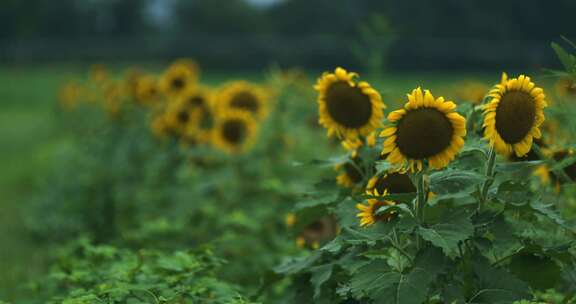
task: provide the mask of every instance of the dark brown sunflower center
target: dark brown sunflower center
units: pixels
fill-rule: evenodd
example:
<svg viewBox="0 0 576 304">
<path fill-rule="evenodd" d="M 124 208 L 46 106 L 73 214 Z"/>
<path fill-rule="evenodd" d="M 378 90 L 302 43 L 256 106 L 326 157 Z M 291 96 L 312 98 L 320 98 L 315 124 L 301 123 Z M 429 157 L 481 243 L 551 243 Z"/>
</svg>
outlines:
<svg viewBox="0 0 576 304">
<path fill-rule="evenodd" d="M 179 113 L 178 111 L 177 118 L 178 122 L 182 124 L 186 124 L 189 120 L 190 119 L 189 114 L 187 111 L 180 111 Z"/>
<path fill-rule="evenodd" d="M 362 181 L 362 174 L 357 168 L 357 167 L 349 163 L 347 163 L 344 165 L 344 169 L 346 174 L 350 179 L 353 183 L 358 183 Z"/>
<path fill-rule="evenodd" d="M 408 111 L 398 124 L 397 129 L 397 145 L 401 153 L 412 159 L 424 159 L 435 155 L 443 151 L 450 146 L 453 133 L 453 128 L 448 118 L 441 112 L 432 108 L 423 108 L 409 111 Z"/>
<path fill-rule="evenodd" d="M 256 98 L 252 93 L 246 92 L 241 92 L 234 95 L 230 103 L 231 107 L 236 108 L 243 109 L 249 111 L 253 113 L 257 112 L 258 108 L 258 102 Z"/>
<path fill-rule="evenodd" d="M 386 188 L 390 194 L 401 193 L 412 193 L 417 191 L 414 185 L 407 174 L 396 173 L 392 173 L 380 178 L 376 181 L 375 187 L 379 193 L 383 193 Z"/>
<path fill-rule="evenodd" d="M 185 85 L 185 81 L 184 79 L 180 77 L 177 77 L 172 80 L 171 85 L 173 88 L 178 90 L 183 88 Z"/>
<path fill-rule="evenodd" d="M 496 118 L 495 125 L 498 133 L 506 143 L 513 144 L 522 141 L 530 131 L 534 124 L 535 120 L 536 107 L 533 97 L 528 93 L 521 91 L 509 91 L 504 94 L 496 110 Z"/>
<path fill-rule="evenodd" d="M 332 119 L 338 123 L 348 128 L 357 129 L 366 125 L 370 120 L 372 113 L 372 105 L 369 96 L 363 94 L 361 90 L 356 87 L 351 87 L 347 82 L 336 82 L 327 89 L 326 96 L 326 102 L 327 110 Z"/>
<path fill-rule="evenodd" d="M 242 142 L 246 135 L 246 126 L 243 121 L 237 120 L 229 120 L 224 123 L 222 130 L 222 134 L 225 140 L 230 143 L 234 144 L 238 144 Z"/>
</svg>

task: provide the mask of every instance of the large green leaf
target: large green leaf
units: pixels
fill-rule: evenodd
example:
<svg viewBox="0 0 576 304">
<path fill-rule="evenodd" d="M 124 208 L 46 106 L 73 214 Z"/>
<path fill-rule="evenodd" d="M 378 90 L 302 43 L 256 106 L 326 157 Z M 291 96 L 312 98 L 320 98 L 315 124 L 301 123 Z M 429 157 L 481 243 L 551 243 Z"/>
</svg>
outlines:
<svg viewBox="0 0 576 304">
<path fill-rule="evenodd" d="M 476 282 L 476 291 L 469 300 L 470 303 L 491 303 L 489 304 L 510 303 L 519 300 L 532 298 L 528 284 L 520 280 L 504 270 L 491 266 L 488 260 L 482 256 L 478 256 L 473 259 L 473 268 L 477 278 Z"/>
<path fill-rule="evenodd" d="M 314 299 L 320 298 L 322 285 L 328 281 L 332 275 L 334 264 L 325 264 L 327 265 L 322 265 L 311 268 L 310 270 L 312 273 L 310 280 L 314 288 Z"/>
<path fill-rule="evenodd" d="M 455 213 L 428 228 L 424 227 L 419 227 L 417 231 L 420 236 L 434 245 L 442 249 L 447 256 L 454 257 L 458 254 L 458 244 L 472 236 L 474 231 L 474 227 L 470 219 L 470 215 L 465 210 Z"/>
<path fill-rule="evenodd" d="M 510 262 L 510 271 L 517 277 L 530 284 L 531 287 L 538 290 L 544 290 L 555 287 L 559 281 L 561 276 L 561 269 L 552 259 L 544 255 L 532 253 L 527 250 L 523 250 L 522 252 L 513 256 Z"/>
<path fill-rule="evenodd" d="M 574 71 L 576 64 L 576 58 L 572 55 L 565 51 L 561 46 L 556 43 L 552 42 L 551 45 L 566 71 L 570 72 Z"/>
<path fill-rule="evenodd" d="M 458 170 L 445 170 L 443 171 L 436 172 L 430 175 L 430 190 L 436 194 L 457 193 L 469 193 L 469 190 L 474 188 L 487 178 L 482 174 L 470 171 Z"/>
<path fill-rule="evenodd" d="M 418 304 L 426 302 L 428 298 L 428 290 L 430 285 L 441 271 L 444 267 L 446 260 L 445 256 L 438 250 L 432 247 L 429 247 L 416 257 L 413 268 L 407 273 L 399 273 L 394 271 L 390 271 L 390 267 L 382 260 L 375 260 L 369 264 L 361 268 L 353 277 L 350 283 L 350 288 L 352 292 L 356 297 L 360 298 L 365 296 L 370 298 L 376 303 L 389 304 Z"/>
</svg>

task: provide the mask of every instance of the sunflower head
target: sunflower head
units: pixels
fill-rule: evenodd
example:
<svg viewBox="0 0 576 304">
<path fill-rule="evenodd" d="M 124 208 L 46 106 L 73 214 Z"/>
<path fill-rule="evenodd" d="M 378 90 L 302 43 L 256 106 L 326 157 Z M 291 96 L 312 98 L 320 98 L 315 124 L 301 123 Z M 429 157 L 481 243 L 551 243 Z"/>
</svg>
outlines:
<svg viewBox="0 0 576 304">
<path fill-rule="evenodd" d="M 165 114 L 164 113 L 166 123 L 169 128 L 178 135 L 183 135 L 187 133 L 191 126 L 195 126 L 198 124 L 200 115 L 199 110 L 194 108 L 190 107 L 186 100 L 182 99 L 176 99 L 171 101 L 167 106 Z"/>
<path fill-rule="evenodd" d="M 434 98 L 430 91 L 417 88 L 407 95 L 408 101 L 402 109 L 391 112 L 388 116 L 389 126 L 381 132 L 380 136 L 385 138 L 382 154 L 388 156 L 386 160 L 402 169 L 408 168 L 412 171 L 421 170 L 426 160 L 430 168 L 439 169 L 447 166 L 449 162 L 453 160 L 464 144 L 463 138 L 466 134 L 466 120 L 455 111 L 456 105 L 450 101 L 445 101 L 443 97 Z"/>
<path fill-rule="evenodd" d="M 456 91 L 456 95 L 459 100 L 469 102 L 475 105 L 478 105 L 482 103 L 485 97 L 489 90 L 489 87 L 482 83 L 477 81 L 468 81 L 459 85 Z"/>
<path fill-rule="evenodd" d="M 398 214 L 394 211 L 390 211 L 382 214 L 377 214 L 378 209 L 385 206 L 392 206 L 397 204 L 392 201 L 381 198 L 371 198 L 367 200 L 367 204 L 358 203 L 355 207 L 360 211 L 357 215 L 360 219 L 360 225 L 364 227 L 372 225 L 378 221 L 388 221 L 395 217 Z M 385 189 L 381 194 L 376 196 L 384 197 L 389 194 Z"/>
<path fill-rule="evenodd" d="M 164 72 L 159 81 L 159 86 L 162 92 L 167 95 L 174 97 L 178 96 L 191 87 L 195 86 L 198 78 L 197 71 L 193 69 L 190 65 L 177 62 L 173 64 Z"/>
<path fill-rule="evenodd" d="M 335 134 L 341 137 L 347 138 L 358 137 L 360 134 L 366 136 L 377 128 L 381 126 L 382 120 L 384 116 L 383 110 L 385 106 L 379 93 L 366 82 L 355 82 L 356 73 L 348 72 L 342 68 L 336 68 L 334 73 L 324 73 L 318 80 L 314 88 L 318 91 L 319 123 L 327 129 L 329 136 Z"/>
<path fill-rule="evenodd" d="M 158 86 L 156 78 L 150 75 L 145 75 L 136 79 L 135 88 L 135 98 L 139 105 L 151 105 L 158 104 L 162 101 L 163 96 Z"/>
<path fill-rule="evenodd" d="M 576 95 L 576 81 L 571 77 L 562 77 L 556 82 L 555 87 L 557 95 L 561 97 L 575 97 Z"/>
<path fill-rule="evenodd" d="M 89 72 L 89 76 L 90 80 L 97 84 L 103 84 L 109 77 L 109 73 L 107 67 L 103 64 L 94 64 L 90 66 Z"/>
<path fill-rule="evenodd" d="M 120 114 L 125 96 L 125 92 L 124 87 L 116 83 L 107 83 L 103 85 L 103 105 L 105 110 L 111 117 L 115 117 Z"/>
<path fill-rule="evenodd" d="M 270 99 L 270 94 L 264 87 L 245 81 L 235 81 L 224 85 L 217 94 L 216 105 L 218 111 L 237 110 L 247 111 L 259 119 L 263 119 L 268 115 Z"/>
<path fill-rule="evenodd" d="M 69 110 L 74 109 L 78 104 L 80 100 L 83 96 L 83 88 L 77 82 L 73 81 L 69 81 L 62 86 L 59 91 L 58 99 L 59 103 L 64 109 Z"/>
<path fill-rule="evenodd" d="M 296 241 L 298 247 L 304 248 L 317 249 L 323 244 L 333 239 L 338 233 L 339 229 L 335 219 L 331 216 L 328 216 L 315 220 L 305 226 L 299 234 Z"/>
<path fill-rule="evenodd" d="M 388 172 L 388 173 L 376 175 L 369 180 L 366 189 L 366 194 L 374 196 L 378 196 L 385 192 L 392 194 L 411 193 L 416 192 L 416 188 L 412 181 L 407 173 L 403 172 Z"/>
<path fill-rule="evenodd" d="M 336 177 L 337 184 L 344 187 L 349 188 L 353 188 L 359 184 L 363 181 L 363 174 L 360 168 L 356 158 L 352 158 L 352 160 L 338 165 L 334 168 L 341 173 Z"/>
<path fill-rule="evenodd" d="M 249 112 L 238 110 L 230 110 L 216 117 L 214 127 L 212 131 L 212 143 L 218 148 L 230 154 L 236 154 L 248 151 L 253 145 L 255 143 L 258 130 L 257 122 Z"/>
<path fill-rule="evenodd" d="M 501 82 L 494 87 L 489 93 L 490 101 L 485 107 L 484 114 L 484 137 L 497 152 L 503 155 L 508 156 L 514 152 L 518 157 L 522 157 L 530 151 L 534 138 L 541 138 L 541 133 L 540 126 L 544 120 L 544 109 L 547 105 L 546 98 L 542 89 L 536 86 L 529 77 L 521 75 L 517 78 L 513 78 L 509 79 L 504 73 Z"/>
</svg>

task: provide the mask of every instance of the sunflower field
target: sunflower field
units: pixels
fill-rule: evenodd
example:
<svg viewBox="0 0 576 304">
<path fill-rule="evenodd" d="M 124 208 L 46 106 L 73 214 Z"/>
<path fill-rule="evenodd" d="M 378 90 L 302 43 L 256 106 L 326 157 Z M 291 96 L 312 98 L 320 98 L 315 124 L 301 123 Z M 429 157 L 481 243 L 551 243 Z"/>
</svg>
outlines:
<svg viewBox="0 0 576 304">
<path fill-rule="evenodd" d="M 274 63 L 250 72 L 222 70 L 189 54 L 143 62 L 98 60 L 32 67 L 9 65 L 0 70 L 0 126 L 1 157 L 0 190 L 0 303 L 198 303 L 202 304 L 311 303 L 371 304 L 576 303 L 576 53 L 576 44 L 563 37 L 545 48 L 556 62 L 549 67 L 487 71 L 479 73 L 394 73 L 387 69 L 386 54 L 399 36 L 384 16 L 373 13 L 360 28 L 350 50 L 362 63 L 358 65 L 336 64 L 322 70 Z"/>
</svg>

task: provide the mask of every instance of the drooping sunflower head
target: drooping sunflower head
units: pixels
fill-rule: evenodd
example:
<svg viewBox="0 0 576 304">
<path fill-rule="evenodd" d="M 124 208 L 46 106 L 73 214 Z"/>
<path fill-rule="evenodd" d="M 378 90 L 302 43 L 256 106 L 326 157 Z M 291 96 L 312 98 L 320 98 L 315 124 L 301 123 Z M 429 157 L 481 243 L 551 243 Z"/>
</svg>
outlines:
<svg viewBox="0 0 576 304">
<path fill-rule="evenodd" d="M 307 224 L 298 235 L 296 242 L 299 247 L 304 248 L 317 249 L 323 244 L 333 239 L 338 233 L 339 228 L 335 219 L 331 216 L 327 216 L 313 221 Z"/>
<path fill-rule="evenodd" d="M 352 158 L 352 160 L 336 165 L 334 169 L 341 173 L 336 177 L 337 184 L 344 187 L 349 188 L 353 188 L 358 185 L 363 181 L 363 174 L 359 166 L 359 164 L 356 160 L 356 158 Z"/>
<path fill-rule="evenodd" d="M 357 77 L 357 73 L 348 72 L 342 68 L 336 68 L 334 73 L 324 73 L 318 80 L 314 88 L 318 91 L 318 96 L 317 100 L 319 107 L 319 123 L 327 129 L 329 136 L 335 134 L 341 137 L 347 138 L 356 137 L 362 135 L 366 136 L 377 128 L 381 126 L 384 115 L 383 110 L 385 106 L 379 93 L 366 82 L 356 82 L 354 78 Z"/>
<path fill-rule="evenodd" d="M 163 96 L 159 88 L 157 79 L 153 76 L 149 75 L 139 77 L 136 81 L 135 88 L 135 98 L 138 104 L 147 106 L 152 105 L 159 104 L 163 100 Z"/>
<path fill-rule="evenodd" d="M 416 188 L 412 181 L 407 173 L 403 172 L 388 172 L 390 173 L 379 174 L 372 177 L 368 182 L 366 189 L 366 194 L 374 196 L 379 196 L 385 192 L 392 194 L 412 193 L 416 192 Z"/>
<path fill-rule="evenodd" d="M 184 103 L 187 103 L 190 108 L 195 109 L 202 111 L 206 111 L 213 106 L 213 97 L 212 90 L 205 86 L 198 85 L 193 87 L 192 87 L 183 92 L 179 99 L 182 99 Z"/>
<path fill-rule="evenodd" d="M 263 87 L 246 81 L 236 81 L 226 84 L 219 90 L 216 101 L 216 111 L 239 110 L 247 111 L 259 119 L 265 118 L 268 114 L 270 103 L 270 98 L 271 94 Z"/>
<path fill-rule="evenodd" d="M 567 98 L 571 98 L 576 97 L 576 81 L 571 77 L 562 77 L 556 82 L 555 87 L 557 95 L 561 97 Z"/>
<path fill-rule="evenodd" d="M 230 110 L 216 117 L 214 127 L 212 131 L 212 144 L 218 148 L 230 154 L 236 154 L 246 152 L 252 147 L 256 140 L 258 129 L 257 122 L 249 112 L 238 110 Z"/>
<path fill-rule="evenodd" d="M 398 214 L 394 211 L 391 211 L 380 214 L 377 214 L 378 209 L 385 206 L 392 206 L 397 204 L 391 200 L 387 200 L 383 198 L 371 198 L 367 200 L 367 204 L 360 203 L 355 206 L 360 211 L 356 216 L 360 218 L 360 225 L 363 227 L 372 225 L 379 221 L 385 222 L 390 220 Z M 377 196 L 383 197 L 389 194 L 385 189 L 384 192 Z"/>
<path fill-rule="evenodd" d="M 169 67 L 162 75 L 159 82 L 159 86 L 162 92 L 168 96 L 174 97 L 178 96 L 191 87 L 195 86 L 198 78 L 197 71 L 193 69 L 190 65 L 176 62 Z"/>
<path fill-rule="evenodd" d="M 463 138 L 466 134 L 466 120 L 455 111 L 456 105 L 451 101 L 445 101 L 443 97 L 434 98 L 430 91 L 417 88 L 407 95 L 408 101 L 402 109 L 391 112 L 388 116 L 388 120 L 391 125 L 386 128 L 379 135 L 385 138 L 382 153 L 387 156 L 387 161 L 402 169 L 409 168 L 412 172 L 422 169 L 423 165 L 427 160 L 429 168 L 438 169 L 447 166 L 465 144 Z"/>
<path fill-rule="evenodd" d="M 503 74 L 501 82 L 492 89 L 489 94 L 491 98 L 490 102 L 485 106 L 484 115 L 484 137 L 497 152 L 503 155 L 508 156 L 513 153 L 520 158 L 530 151 L 534 138 L 541 138 L 541 133 L 540 126 L 544 120 L 544 109 L 547 105 L 546 98 L 542 89 L 536 86 L 527 76 L 521 75 L 517 78 L 508 79 L 507 75 Z"/>
</svg>

